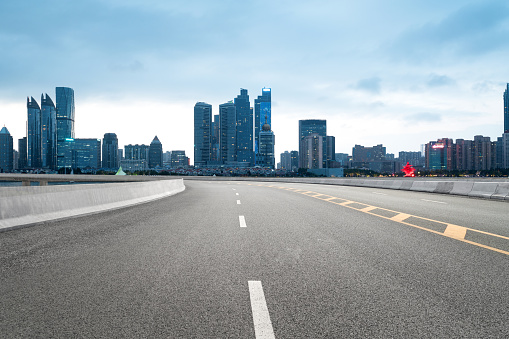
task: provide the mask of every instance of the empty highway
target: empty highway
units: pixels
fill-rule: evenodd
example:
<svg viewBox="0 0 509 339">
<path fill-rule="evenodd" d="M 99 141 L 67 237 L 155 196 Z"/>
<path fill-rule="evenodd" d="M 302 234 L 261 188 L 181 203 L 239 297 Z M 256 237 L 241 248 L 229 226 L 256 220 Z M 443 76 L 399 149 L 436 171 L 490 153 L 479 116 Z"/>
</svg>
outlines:
<svg viewBox="0 0 509 339">
<path fill-rule="evenodd" d="M 509 338 L 509 203 L 414 192 L 338 186 L 283 183 L 186 180 L 186 191 L 173 196 L 136 206 L 76 218 L 39 224 L 31 227 L 0 233 L 0 337 L 11 338 L 493 338 Z"/>
</svg>

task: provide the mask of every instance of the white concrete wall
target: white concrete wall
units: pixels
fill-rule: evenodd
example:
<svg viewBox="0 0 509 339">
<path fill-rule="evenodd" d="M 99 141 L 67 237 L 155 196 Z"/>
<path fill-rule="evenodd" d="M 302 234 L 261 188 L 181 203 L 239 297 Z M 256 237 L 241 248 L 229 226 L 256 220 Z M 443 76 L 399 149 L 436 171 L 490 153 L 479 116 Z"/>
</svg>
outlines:
<svg viewBox="0 0 509 339">
<path fill-rule="evenodd" d="M 0 231 L 45 221 L 65 218 L 129 206 L 173 195 L 183 191 L 185 187 L 182 179 L 174 179 L 172 180 L 164 180 L 137 182 L 71 185 L 12 187 L 4 187 L 0 189 Z"/>
</svg>

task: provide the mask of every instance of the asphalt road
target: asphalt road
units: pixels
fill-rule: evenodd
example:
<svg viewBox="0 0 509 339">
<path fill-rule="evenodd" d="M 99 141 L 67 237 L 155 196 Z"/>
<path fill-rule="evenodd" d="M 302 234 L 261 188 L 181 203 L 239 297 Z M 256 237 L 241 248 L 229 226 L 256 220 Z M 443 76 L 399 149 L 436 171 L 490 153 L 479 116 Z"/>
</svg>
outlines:
<svg viewBox="0 0 509 339">
<path fill-rule="evenodd" d="M 185 181 L 187 190 L 177 195 L 142 205 L 0 233 L 0 338 L 355 338 L 509 338 L 509 203 L 412 192 L 322 185 Z"/>
</svg>

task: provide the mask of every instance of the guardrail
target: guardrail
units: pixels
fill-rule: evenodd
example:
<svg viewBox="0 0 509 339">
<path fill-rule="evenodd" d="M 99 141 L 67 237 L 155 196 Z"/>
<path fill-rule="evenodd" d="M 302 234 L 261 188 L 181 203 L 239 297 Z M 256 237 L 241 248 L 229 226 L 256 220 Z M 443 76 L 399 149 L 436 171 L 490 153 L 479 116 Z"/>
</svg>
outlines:
<svg viewBox="0 0 509 339">
<path fill-rule="evenodd" d="M 509 201 L 509 179 L 503 178 L 385 178 L 381 179 L 377 178 L 318 178 L 252 177 L 234 177 L 188 176 L 190 177 L 182 177 L 187 180 L 228 181 L 254 181 L 277 182 L 285 182 L 319 184 L 351 186 L 376 188 L 404 190 L 442 194 L 458 195 L 476 198 L 493 199 L 505 201 Z"/>
</svg>

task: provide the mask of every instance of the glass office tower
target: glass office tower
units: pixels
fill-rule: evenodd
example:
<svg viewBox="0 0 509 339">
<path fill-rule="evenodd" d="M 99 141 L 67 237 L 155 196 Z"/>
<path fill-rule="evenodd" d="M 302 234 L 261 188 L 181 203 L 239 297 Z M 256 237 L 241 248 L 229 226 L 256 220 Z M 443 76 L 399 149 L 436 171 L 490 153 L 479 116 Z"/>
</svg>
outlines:
<svg viewBox="0 0 509 339">
<path fill-rule="evenodd" d="M 212 141 L 211 135 L 212 131 L 212 106 L 204 102 L 197 102 L 194 107 L 194 165 L 197 167 L 201 167 L 206 166 L 209 161 L 211 161 Z"/>
<path fill-rule="evenodd" d="M 267 123 L 272 126 L 271 119 L 271 88 L 262 88 L 262 95 L 255 99 L 254 109 L 255 113 L 255 132 L 254 130 L 255 136 L 255 154 L 258 154 L 259 150 L 258 151 L 259 145 L 259 133 L 261 132 L 261 128 L 265 122 L 265 117 L 267 117 Z"/>
<path fill-rule="evenodd" d="M 118 169 L 119 160 L 118 157 L 118 139 L 116 133 L 105 133 L 103 138 L 102 149 L 102 167 L 106 169 L 114 169 L 114 170 Z"/>
<path fill-rule="evenodd" d="M 57 169 L 57 146 L 56 123 L 56 108 L 51 98 L 47 95 L 41 95 L 41 167 L 51 169 Z"/>
<path fill-rule="evenodd" d="M 236 110 L 237 124 L 236 128 L 237 130 L 237 161 L 248 167 L 254 165 L 253 136 L 253 111 L 250 105 L 248 91 L 245 89 L 241 89 L 241 93 L 234 100 Z"/>
<path fill-rule="evenodd" d="M 72 163 L 72 145 L 75 136 L 74 131 L 75 110 L 74 91 L 72 88 L 62 87 L 56 87 L 56 103 L 57 137 L 57 168 L 70 167 Z"/>
<path fill-rule="evenodd" d="M 236 165 L 237 160 L 236 153 L 237 146 L 236 121 L 237 121 L 236 114 L 236 108 L 234 103 L 232 101 L 219 105 L 220 125 L 220 160 L 226 165 Z"/>
<path fill-rule="evenodd" d="M 322 168 L 326 168 L 327 150 L 327 139 L 326 124 L 326 120 L 308 119 L 310 120 L 299 120 L 299 168 L 308 168 L 309 161 L 306 160 L 309 158 L 309 149 L 308 144 L 304 139 L 312 134 L 316 134 L 321 137 L 322 146 L 320 148 L 322 154 L 320 156 L 322 164 Z"/>
<path fill-rule="evenodd" d="M 509 133 L 509 84 L 508 82 L 503 96 L 504 102 L 504 133 Z"/>
<path fill-rule="evenodd" d="M 27 146 L 27 163 L 28 167 L 33 168 L 42 168 L 41 155 L 41 111 L 40 107 L 33 97 L 27 98 Z"/>
</svg>

